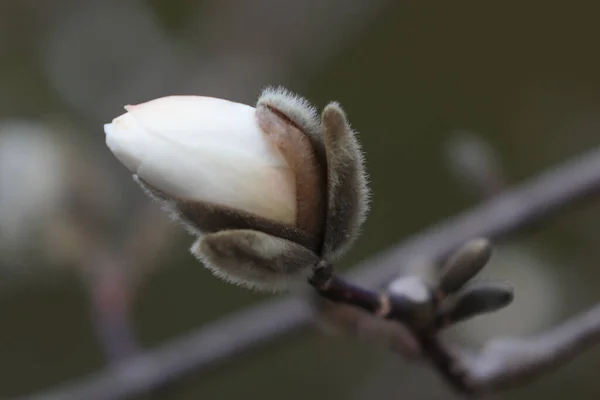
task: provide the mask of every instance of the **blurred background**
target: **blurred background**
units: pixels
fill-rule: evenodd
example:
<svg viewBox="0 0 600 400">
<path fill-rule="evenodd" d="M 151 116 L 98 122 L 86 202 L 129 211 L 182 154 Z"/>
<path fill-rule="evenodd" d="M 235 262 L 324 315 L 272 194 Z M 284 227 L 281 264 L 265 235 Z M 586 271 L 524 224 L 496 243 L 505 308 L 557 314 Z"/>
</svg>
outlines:
<svg viewBox="0 0 600 400">
<path fill-rule="evenodd" d="M 499 193 L 505 187 L 600 144 L 600 59 L 598 48 L 600 3 L 596 1 L 503 3 L 471 1 L 313 0 L 154 0 L 20 1 L 0 0 L 0 385 L 0 398 L 11 398 L 64 384 L 198 328 L 221 316 L 273 296 L 260 295 L 218 281 L 187 252 L 193 239 L 156 209 L 133 182 L 128 172 L 105 147 L 102 125 L 123 112 L 122 106 L 170 94 L 203 94 L 252 104 L 265 85 L 284 85 L 322 107 L 331 100 L 342 102 L 364 145 L 373 191 L 372 210 L 361 239 L 339 268 L 347 267 L 442 219 Z M 383 346 L 313 330 L 210 373 L 191 376 L 152 398 L 176 399 L 374 399 L 450 399 L 455 397 L 430 369 L 406 362 Z M 516 303 L 504 311 L 460 325 L 451 332 L 457 340 L 474 346 L 495 335 L 525 335 L 540 331 L 599 300 L 600 201 L 594 200 L 558 216 L 541 229 L 499 246 L 485 275 L 511 281 L 516 287 Z M 500 399 L 594 399 L 600 397 L 600 348 L 536 382 L 492 397 Z"/>
</svg>

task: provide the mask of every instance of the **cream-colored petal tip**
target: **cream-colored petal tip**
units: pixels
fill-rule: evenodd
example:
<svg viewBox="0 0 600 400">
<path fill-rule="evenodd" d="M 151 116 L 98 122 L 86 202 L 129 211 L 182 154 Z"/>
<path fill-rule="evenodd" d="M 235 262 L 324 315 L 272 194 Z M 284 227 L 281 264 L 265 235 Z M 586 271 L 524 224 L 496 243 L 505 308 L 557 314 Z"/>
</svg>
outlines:
<svg viewBox="0 0 600 400">
<path fill-rule="evenodd" d="M 112 123 L 106 123 L 108 124 L 104 124 L 104 131 L 106 135 L 110 135 L 114 134 L 114 128 Z"/>
</svg>

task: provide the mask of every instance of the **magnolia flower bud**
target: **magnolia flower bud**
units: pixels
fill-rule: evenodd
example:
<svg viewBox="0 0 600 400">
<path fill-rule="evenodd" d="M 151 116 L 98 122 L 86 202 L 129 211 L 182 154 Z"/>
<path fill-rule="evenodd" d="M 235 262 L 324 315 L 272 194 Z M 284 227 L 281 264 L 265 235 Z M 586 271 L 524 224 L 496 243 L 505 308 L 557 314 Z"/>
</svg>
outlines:
<svg viewBox="0 0 600 400">
<path fill-rule="evenodd" d="M 170 96 L 127 108 L 127 112 L 105 126 L 107 145 L 119 160 L 129 169 L 148 194 L 160 200 L 199 238 L 190 250 L 214 273 L 232 282 L 259 289 L 274 290 L 286 288 L 295 278 L 309 276 L 317 264 L 331 261 L 342 254 L 357 236 L 367 210 L 368 193 L 360 148 L 341 108 L 335 103 L 328 104 L 320 118 L 307 102 L 284 90 L 267 89 L 260 97 L 256 108 L 220 99 L 195 96 Z"/>
</svg>

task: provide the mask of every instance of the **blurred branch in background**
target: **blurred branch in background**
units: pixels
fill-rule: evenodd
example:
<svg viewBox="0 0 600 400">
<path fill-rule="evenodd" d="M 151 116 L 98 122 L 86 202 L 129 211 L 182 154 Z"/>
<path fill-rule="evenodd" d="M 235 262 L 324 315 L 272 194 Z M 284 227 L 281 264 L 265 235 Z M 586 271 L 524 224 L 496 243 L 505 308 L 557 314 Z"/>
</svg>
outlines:
<svg viewBox="0 0 600 400">
<path fill-rule="evenodd" d="M 159 256 L 174 238 L 170 232 L 174 227 L 155 205 L 146 206 L 129 218 L 132 226 L 122 246 L 111 241 L 112 229 L 110 222 L 116 220 L 126 205 L 119 201 L 114 191 L 114 182 L 93 159 L 82 160 L 84 149 L 63 142 L 57 133 L 59 126 L 49 123 L 14 120 L 0 125 L 0 241 L 4 266 L 13 266 L 4 279 L 10 282 L 12 277 L 18 277 L 21 269 L 33 276 L 32 270 L 20 265 L 31 261 L 34 254 L 38 255 L 37 263 L 67 265 L 74 269 L 85 284 L 90 297 L 92 321 L 98 338 L 109 361 L 115 362 L 136 354 L 138 346 L 131 325 L 131 309 L 136 290 L 157 263 Z"/>
<path fill-rule="evenodd" d="M 440 263 L 455 249 L 472 238 L 481 236 L 501 240 L 540 222 L 563 208 L 586 198 L 600 190 L 600 148 L 587 154 L 572 160 L 512 189 L 473 209 L 438 225 L 356 266 L 347 277 L 366 287 L 378 287 L 418 265 L 425 266 Z M 33 399 L 99 398 L 107 399 L 118 398 L 148 392 L 180 379 L 190 372 L 209 369 L 231 360 L 236 356 L 271 342 L 293 332 L 307 327 L 321 314 L 309 298 L 292 296 L 247 309 L 218 321 L 178 340 L 120 363 L 81 381 L 56 390 L 27 397 Z M 466 353 L 458 353 L 466 383 L 476 390 L 489 390 L 499 385 L 514 384 L 525 376 L 548 368 L 573 357 L 597 339 L 600 323 L 600 313 L 593 309 L 589 313 L 569 321 L 547 334 L 525 341 L 496 341 L 484 348 L 480 355 L 467 358 Z M 520 363 L 521 349 L 524 343 L 533 351 L 529 363 Z"/>
<path fill-rule="evenodd" d="M 453 349 L 458 363 L 464 368 L 465 380 L 472 389 L 477 392 L 489 392 L 496 389 L 519 384 L 536 377 L 543 372 L 548 372 L 567 362 L 580 353 L 600 341 L 600 305 L 596 305 L 589 310 L 544 333 L 524 339 L 510 338 L 500 338 L 489 341 L 480 352 L 474 353 L 458 348 Z"/>
<path fill-rule="evenodd" d="M 68 253 L 66 261 L 73 266 L 80 275 L 90 296 L 91 316 L 95 332 L 108 360 L 113 363 L 135 355 L 139 349 L 132 326 L 131 315 L 133 303 L 137 290 L 143 281 L 155 268 L 160 259 L 160 255 L 174 238 L 169 220 L 153 205 L 142 207 L 132 213 L 127 212 L 128 202 L 115 202 L 116 195 L 112 190 L 114 183 L 108 174 L 104 173 L 96 163 L 73 156 L 70 167 L 77 172 L 71 172 L 67 198 L 51 234 L 60 236 L 61 241 L 53 244 L 58 248 L 64 247 L 63 253 Z M 121 240 L 124 244 L 116 243 L 111 239 L 114 228 L 110 222 L 118 221 L 118 216 L 126 212 L 129 223 L 129 229 Z M 148 229 L 148 224 L 152 224 L 152 230 Z M 73 154 L 82 153 L 81 149 Z"/>
<path fill-rule="evenodd" d="M 142 282 L 155 267 L 160 260 L 160 256 L 174 239 L 174 228 L 167 219 L 153 204 L 143 209 L 131 218 L 133 223 L 124 242 L 123 248 L 115 246 L 102 237 L 90 240 L 90 236 L 99 236 L 102 232 L 79 232 L 77 236 L 81 240 L 87 236 L 87 247 L 82 243 L 80 249 L 84 252 L 82 263 L 83 276 L 91 297 L 93 323 L 110 362 L 117 362 L 135 355 L 139 350 L 132 327 L 132 308 L 136 293 Z M 86 226 L 81 221 L 72 226 Z"/>
</svg>

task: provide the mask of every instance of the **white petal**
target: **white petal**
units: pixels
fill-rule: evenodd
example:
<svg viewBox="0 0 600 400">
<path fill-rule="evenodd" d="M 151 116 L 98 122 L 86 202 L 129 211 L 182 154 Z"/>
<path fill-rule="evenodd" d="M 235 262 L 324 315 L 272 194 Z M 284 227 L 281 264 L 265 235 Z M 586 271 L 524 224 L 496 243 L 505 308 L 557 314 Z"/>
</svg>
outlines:
<svg viewBox="0 0 600 400">
<path fill-rule="evenodd" d="M 218 151 L 210 148 L 190 149 L 166 144 L 163 146 L 150 148 L 137 172 L 140 177 L 152 185 L 174 196 L 191 199 L 197 199 L 233 207 L 286 223 L 295 224 L 296 211 L 295 182 L 292 171 L 285 167 L 274 167 L 257 164 L 253 159 L 246 157 L 225 157 Z"/>
<path fill-rule="evenodd" d="M 141 124 L 130 114 L 126 113 L 114 119 L 112 123 L 104 125 L 104 130 L 106 134 L 106 144 L 117 158 L 132 172 L 136 172 L 142 159 L 144 151 L 151 143 L 152 138 Z"/>
<path fill-rule="evenodd" d="M 216 147 L 228 152 L 232 152 L 255 158 L 261 163 L 279 166 L 287 166 L 283 158 L 264 137 L 263 133 L 258 126 L 255 116 L 255 108 L 250 106 L 221 99 L 198 96 L 169 96 L 126 108 L 140 124 L 147 128 L 149 132 L 184 146 L 192 148 L 204 148 L 208 145 Z"/>
<path fill-rule="evenodd" d="M 296 224 L 296 199 L 294 175 L 277 149 L 267 139 L 256 123 L 253 107 L 218 99 L 190 96 L 173 96 L 152 101 L 140 105 L 127 107 L 129 112 L 117 118 L 105 127 L 107 145 L 125 166 L 153 186 L 173 196 L 222 204 L 290 224 Z"/>
</svg>

